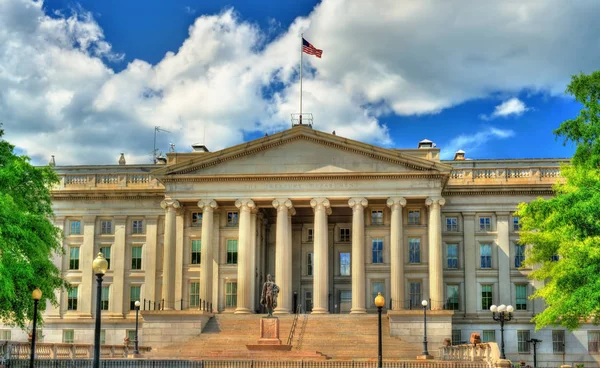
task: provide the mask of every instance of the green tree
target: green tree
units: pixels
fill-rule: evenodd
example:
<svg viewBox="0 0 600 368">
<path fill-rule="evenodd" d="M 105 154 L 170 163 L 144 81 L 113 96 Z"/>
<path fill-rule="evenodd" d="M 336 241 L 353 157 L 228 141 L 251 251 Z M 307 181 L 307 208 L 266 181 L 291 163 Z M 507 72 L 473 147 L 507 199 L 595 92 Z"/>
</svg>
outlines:
<svg viewBox="0 0 600 368">
<path fill-rule="evenodd" d="M 0 129 L 0 320 L 24 328 L 33 318 L 33 303 L 31 293 L 36 287 L 40 288 L 43 294 L 39 304 L 39 318 L 48 300 L 56 305 L 57 301 L 54 294 L 55 289 L 67 287 L 67 283 L 61 278 L 60 270 L 52 263 L 52 257 L 57 253 L 62 253 L 61 239 L 62 233 L 53 223 L 53 214 L 51 203 L 50 187 L 58 181 L 56 173 L 49 167 L 33 167 L 28 157 L 16 155 L 13 146 L 3 139 L 3 130 Z"/>
<path fill-rule="evenodd" d="M 565 144 L 571 142 L 576 144 L 576 151 L 569 165 L 563 165 L 560 170 L 565 182 L 554 185 L 556 196 L 550 199 L 539 198 L 529 203 L 520 204 L 518 213 L 522 222 L 521 242 L 532 246 L 524 263 L 535 268 L 530 278 L 545 281 L 545 286 L 535 291 L 532 298 L 543 298 L 547 306 L 545 310 L 534 317 L 537 329 L 550 325 L 561 325 L 569 329 L 575 329 L 585 322 L 600 323 L 600 101 L 600 70 L 589 75 L 581 74 L 573 77 L 566 91 L 584 106 L 576 118 L 565 121 L 554 132 L 558 138 L 562 137 Z"/>
</svg>

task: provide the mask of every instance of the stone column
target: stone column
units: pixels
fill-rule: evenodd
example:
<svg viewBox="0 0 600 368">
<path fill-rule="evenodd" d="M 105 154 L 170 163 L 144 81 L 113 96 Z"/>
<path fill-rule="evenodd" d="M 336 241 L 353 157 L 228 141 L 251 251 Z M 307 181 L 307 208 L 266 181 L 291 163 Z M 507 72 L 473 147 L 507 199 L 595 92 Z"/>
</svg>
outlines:
<svg viewBox="0 0 600 368">
<path fill-rule="evenodd" d="M 442 257 L 441 234 L 441 208 L 445 203 L 445 199 L 438 197 L 431 197 L 426 200 L 426 204 L 429 208 L 429 270 L 430 288 L 431 310 L 439 310 L 443 309 L 444 300 L 443 285 L 443 266 Z"/>
<path fill-rule="evenodd" d="M 292 237 L 293 233 L 292 220 L 292 216 L 296 215 L 296 211 L 293 207 L 288 210 L 288 220 L 287 231 L 288 239 L 286 247 L 287 251 L 286 252 L 288 260 L 290 267 L 286 267 L 285 272 L 285 278 L 287 282 L 289 292 L 285 294 L 286 302 L 289 307 L 290 313 L 296 313 L 293 309 L 293 290 L 292 263 L 293 257 L 292 252 L 293 246 Z"/>
<path fill-rule="evenodd" d="M 329 274 L 328 269 L 328 217 L 331 213 L 330 203 L 328 199 L 324 198 L 313 198 L 310 203 L 313 208 L 315 216 L 314 231 L 314 262 L 313 309 L 312 314 L 325 314 L 329 313 L 328 308 L 328 278 Z"/>
<path fill-rule="evenodd" d="M 387 200 L 387 204 L 391 211 L 390 251 L 391 255 L 391 290 L 392 310 L 400 310 L 404 309 L 404 305 L 405 291 L 404 266 L 403 227 L 403 220 L 402 218 L 403 208 L 407 203 L 405 198 L 401 197 L 392 197 Z"/>
<path fill-rule="evenodd" d="M 291 271 L 292 267 L 291 246 L 289 233 L 291 232 L 290 221 L 290 211 L 293 211 L 293 204 L 288 198 L 276 199 L 271 203 L 277 210 L 276 235 L 275 264 L 275 283 L 279 286 L 280 290 L 277 302 L 278 304 L 274 311 L 275 314 L 287 314 L 291 312 L 292 304 L 292 288 Z"/>
<path fill-rule="evenodd" d="M 142 265 L 145 274 L 144 291 L 145 298 L 153 302 L 157 301 L 156 289 L 157 275 L 157 263 L 156 261 L 158 256 L 157 252 L 158 234 L 158 216 L 146 216 L 144 220 L 146 238 L 145 251 L 145 264 Z"/>
<path fill-rule="evenodd" d="M 510 212 L 496 212 L 497 228 L 497 243 L 498 247 L 497 251 L 498 257 L 498 262 L 499 296 L 498 303 L 508 305 L 510 304 L 515 305 L 511 301 L 511 295 L 510 260 L 509 221 Z"/>
<path fill-rule="evenodd" d="M 166 210 L 163 261 L 162 290 L 162 299 L 164 299 L 164 309 L 169 310 L 173 309 L 174 299 L 174 264 L 176 241 L 176 212 L 179 207 L 180 209 L 180 203 L 175 200 L 163 200 L 161 203 L 161 207 Z"/>
<path fill-rule="evenodd" d="M 351 314 L 357 314 L 366 313 L 365 300 L 365 256 L 364 241 L 365 233 L 364 210 L 368 204 L 367 198 L 352 198 L 347 202 L 353 211 L 352 234 L 351 273 L 352 275 L 352 303 Z"/>
<path fill-rule="evenodd" d="M 250 229 L 251 243 L 249 255 L 250 259 L 250 308 L 253 313 L 256 311 L 256 268 L 257 264 L 256 255 L 257 233 L 257 214 L 258 210 L 256 208 L 251 212 Z"/>
<path fill-rule="evenodd" d="M 113 316 L 118 317 L 123 317 L 124 313 L 129 313 L 129 308 L 125 308 L 125 303 L 129 302 L 129 290 L 125 290 L 125 273 L 126 265 L 125 261 L 126 257 L 126 216 L 114 216 L 114 242 L 111 251 L 111 268 L 113 271 L 112 294 L 112 303 L 111 307 Z M 131 268 L 131 263 L 129 261 L 128 268 Z"/>
<path fill-rule="evenodd" d="M 59 288 L 54 290 L 55 297 L 59 304 L 55 306 L 49 300 L 46 304 L 46 319 L 54 319 L 61 318 L 62 315 L 61 310 L 61 304 L 63 293 L 63 288 Z M 54 265 L 59 271 L 59 275 L 64 278 L 65 269 L 69 269 L 67 265 L 63 260 L 63 254 L 60 252 L 55 252 L 52 256 L 52 260 Z M 54 221 L 54 225 L 62 231 L 64 231 L 65 225 L 65 217 L 61 216 L 57 216 Z M 64 248 L 64 241 L 62 238 L 60 241 L 62 248 Z M 66 255 L 69 255 L 69 249 L 66 249 Z"/>
<path fill-rule="evenodd" d="M 238 264 L 237 287 L 237 306 L 234 314 L 246 314 L 251 313 L 250 304 L 250 295 L 251 289 L 250 270 L 251 264 L 250 260 L 251 256 L 251 212 L 255 207 L 255 203 L 250 199 L 238 199 L 235 204 L 240 213 L 239 222 L 238 251 Z"/>
<path fill-rule="evenodd" d="M 184 221 L 185 221 L 183 208 L 177 212 L 176 219 L 176 223 L 175 264 L 174 275 L 175 273 L 174 290 L 174 297 L 173 310 L 182 310 L 182 300 L 187 299 L 186 292 L 183 281 L 183 264 L 185 244 L 188 244 L 190 238 L 184 238 Z"/>
<path fill-rule="evenodd" d="M 96 277 L 94 274 L 91 266 L 93 261 L 97 256 L 99 250 L 95 248 L 94 244 L 95 234 L 95 226 L 96 216 L 92 215 L 83 216 L 83 241 L 81 245 L 79 258 L 80 268 L 82 270 L 81 283 L 78 290 L 79 306 L 79 311 L 82 316 L 92 316 L 92 302 L 95 301 L 96 295 Z"/>
<path fill-rule="evenodd" d="M 211 199 L 205 199 L 199 201 L 197 205 L 202 211 L 201 247 L 201 264 L 200 287 L 200 298 L 208 303 L 212 302 L 213 270 L 213 248 L 212 243 L 214 210 L 218 208 L 217 202 Z"/>
</svg>

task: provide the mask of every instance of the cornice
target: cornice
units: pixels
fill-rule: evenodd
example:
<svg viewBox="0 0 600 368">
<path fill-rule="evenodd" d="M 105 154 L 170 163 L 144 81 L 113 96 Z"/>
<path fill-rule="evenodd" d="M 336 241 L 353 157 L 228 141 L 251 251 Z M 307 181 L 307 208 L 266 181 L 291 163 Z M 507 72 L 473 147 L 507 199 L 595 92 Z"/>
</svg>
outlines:
<svg viewBox="0 0 600 368">
<path fill-rule="evenodd" d="M 157 190 L 147 191 L 126 192 L 118 191 L 113 192 L 111 191 L 99 191 L 93 190 L 85 191 L 81 190 L 77 191 L 70 191 L 62 190 L 60 191 L 56 191 L 52 193 L 52 201 L 67 200 L 75 200 L 79 199 L 90 200 L 111 200 L 115 199 L 122 200 L 137 200 L 160 199 L 164 199 L 165 190 L 155 191 Z"/>
<path fill-rule="evenodd" d="M 483 186 L 471 187 L 466 186 L 464 187 L 458 187 L 454 186 L 450 188 L 446 188 L 442 193 L 442 197 L 455 196 L 500 196 L 533 195 L 539 196 L 540 195 L 548 195 L 550 196 L 555 195 L 555 191 L 552 189 L 552 185 L 544 185 L 534 186 L 528 185 L 530 186 L 491 186 L 487 187 Z"/>
<path fill-rule="evenodd" d="M 434 172 L 410 172 L 406 173 L 341 173 L 321 174 L 288 174 L 282 175 L 278 174 L 250 175 L 226 175 L 206 176 L 206 177 L 191 175 L 180 175 L 162 178 L 164 182 L 224 182 L 271 181 L 299 181 L 322 180 L 369 180 L 392 179 L 420 179 L 424 178 L 431 179 L 443 179 L 447 178 L 449 174 L 445 174 Z"/>
</svg>

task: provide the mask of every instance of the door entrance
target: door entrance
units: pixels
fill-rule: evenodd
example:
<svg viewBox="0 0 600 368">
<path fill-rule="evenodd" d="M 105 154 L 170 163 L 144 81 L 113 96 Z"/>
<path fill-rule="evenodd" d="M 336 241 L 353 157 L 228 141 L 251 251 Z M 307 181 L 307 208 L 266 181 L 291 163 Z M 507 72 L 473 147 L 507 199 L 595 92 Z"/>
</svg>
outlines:
<svg viewBox="0 0 600 368">
<path fill-rule="evenodd" d="M 340 313 L 348 313 L 351 311 L 352 303 L 352 291 L 350 290 L 341 290 L 340 293 Z"/>
</svg>

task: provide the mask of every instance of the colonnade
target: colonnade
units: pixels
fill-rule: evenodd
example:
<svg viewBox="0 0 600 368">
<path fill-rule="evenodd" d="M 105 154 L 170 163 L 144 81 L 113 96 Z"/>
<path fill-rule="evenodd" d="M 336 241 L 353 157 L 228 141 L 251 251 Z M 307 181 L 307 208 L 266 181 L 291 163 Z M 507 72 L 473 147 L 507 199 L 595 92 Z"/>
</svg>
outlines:
<svg viewBox="0 0 600 368">
<path fill-rule="evenodd" d="M 256 267 L 256 226 L 257 206 L 251 198 L 240 198 L 234 203 L 239 210 L 237 301 L 235 313 L 240 314 L 252 313 L 254 304 L 255 278 L 253 274 Z M 281 287 L 275 314 L 293 313 L 292 262 L 292 218 L 296 213 L 291 198 L 277 198 L 272 201 L 272 206 L 277 210 L 276 229 L 275 266 L 276 283 Z M 314 247 L 313 298 L 312 314 L 328 314 L 329 275 L 328 244 L 328 216 L 332 213 L 330 201 L 326 198 L 314 198 L 309 202 L 314 212 L 313 243 Z M 364 211 L 368 204 L 368 198 L 349 198 L 348 204 L 352 209 L 352 254 L 351 258 L 352 296 L 352 304 L 351 313 L 366 313 L 365 296 L 365 222 Z M 389 197 L 386 203 L 391 211 L 390 238 L 391 297 L 393 310 L 400 310 L 404 308 L 404 244 L 402 211 L 407 202 L 404 197 Z M 438 197 L 428 197 L 425 202 L 429 209 L 428 233 L 429 239 L 429 273 L 431 310 L 443 309 L 443 259 L 441 239 L 441 208 L 445 203 L 445 199 Z M 202 210 L 200 298 L 212 303 L 213 271 L 212 233 L 214 221 L 214 211 L 219 207 L 215 199 L 203 199 L 198 202 L 198 207 Z M 175 232 L 176 210 L 181 207 L 177 200 L 166 200 L 161 203 L 162 208 L 166 210 L 164 244 L 162 298 L 166 300 L 174 300 L 174 260 L 173 251 L 176 239 Z"/>
</svg>

